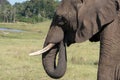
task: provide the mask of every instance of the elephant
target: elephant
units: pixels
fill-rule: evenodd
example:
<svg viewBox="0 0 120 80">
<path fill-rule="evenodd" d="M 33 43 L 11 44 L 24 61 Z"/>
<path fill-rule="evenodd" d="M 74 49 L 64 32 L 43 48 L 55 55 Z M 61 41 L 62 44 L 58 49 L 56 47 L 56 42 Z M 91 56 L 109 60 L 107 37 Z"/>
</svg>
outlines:
<svg viewBox="0 0 120 80">
<path fill-rule="evenodd" d="M 51 77 L 55 79 L 58 79 L 64 76 L 65 73 L 67 68 L 67 60 L 66 47 L 68 47 L 72 44 L 77 43 L 81 43 L 87 40 L 94 42 L 100 41 L 100 51 L 98 67 L 97 80 L 120 80 L 120 29 L 118 16 L 119 6 L 119 2 L 116 0 L 69 0 L 62 0 L 60 4 L 57 8 L 54 14 L 53 20 L 52 21 L 47 35 L 44 44 L 43 49 L 32 53 L 29 55 L 38 55 L 42 54 L 42 62 L 45 70 L 47 74 Z M 58 58 L 56 57 L 58 54 Z M 55 60 L 58 59 L 58 61 Z"/>
</svg>

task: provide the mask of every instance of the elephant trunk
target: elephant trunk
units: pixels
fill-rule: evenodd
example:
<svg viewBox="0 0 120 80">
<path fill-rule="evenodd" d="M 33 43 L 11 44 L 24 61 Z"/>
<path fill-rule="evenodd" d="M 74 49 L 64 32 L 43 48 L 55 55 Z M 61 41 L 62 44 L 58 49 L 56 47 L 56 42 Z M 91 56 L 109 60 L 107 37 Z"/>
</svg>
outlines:
<svg viewBox="0 0 120 80">
<path fill-rule="evenodd" d="M 66 53 L 66 49 L 65 45 L 63 41 L 62 40 L 59 44 L 55 44 L 57 45 L 55 46 L 50 50 L 47 52 L 43 54 L 42 55 L 42 60 L 44 68 L 47 74 L 51 77 L 57 79 L 62 77 L 65 73 L 67 65 Z M 58 54 L 58 61 L 56 61 L 57 57 L 56 58 L 57 55 Z M 46 42 L 45 45 L 46 47 Z M 59 52 L 59 54 L 57 53 Z M 56 64 L 57 62 L 57 66 Z"/>
</svg>

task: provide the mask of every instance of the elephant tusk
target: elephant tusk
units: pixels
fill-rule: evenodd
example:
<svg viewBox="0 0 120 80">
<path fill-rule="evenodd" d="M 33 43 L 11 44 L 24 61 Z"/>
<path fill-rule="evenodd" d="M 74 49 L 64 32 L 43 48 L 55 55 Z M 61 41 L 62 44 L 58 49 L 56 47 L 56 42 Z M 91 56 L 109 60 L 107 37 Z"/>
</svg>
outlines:
<svg viewBox="0 0 120 80">
<path fill-rule="evenodd" d="M 46 46 L 46 47 L 41 50 L 34 52 L 29 54 L 29 56 L 34 56 L 42 54 L 46 52 L 52 48 L 52 47 L 56 45 L 51 43 L 50 44 Z"/>
</svg>

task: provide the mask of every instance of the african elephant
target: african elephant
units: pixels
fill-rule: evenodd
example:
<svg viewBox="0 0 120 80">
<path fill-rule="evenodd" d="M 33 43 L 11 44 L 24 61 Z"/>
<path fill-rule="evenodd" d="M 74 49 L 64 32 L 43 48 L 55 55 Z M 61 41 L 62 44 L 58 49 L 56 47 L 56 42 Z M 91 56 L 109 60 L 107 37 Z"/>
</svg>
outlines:
<svg viewBox="0 0 120 80">
<path fill-rule="evenodd" d="M 74 43 L 79 43 L 83 42 L 87 40 L 94 41 L 100 41 L 100 54 L 98 67 L 98 71 L 97 80 L 120 80 L 120 27 L 118 23 L 118 4 L 116 4 L 116 0 L 62 0 L 56 11 L 50 27 L 44 44 L 44 48 L 42 50 L 29 54 L 32 55 L 37 55 L 42 54 L 42 60 L 44 68 L 47 74 L 51 77 L 56 79 L 60 78 L 65 74 L 66 68 L 67 59 L 66 58 L 66 46 L 69 46 Z M 56 66 L 56 57 L 58 54 L 58 62 Z"/>
</svg>

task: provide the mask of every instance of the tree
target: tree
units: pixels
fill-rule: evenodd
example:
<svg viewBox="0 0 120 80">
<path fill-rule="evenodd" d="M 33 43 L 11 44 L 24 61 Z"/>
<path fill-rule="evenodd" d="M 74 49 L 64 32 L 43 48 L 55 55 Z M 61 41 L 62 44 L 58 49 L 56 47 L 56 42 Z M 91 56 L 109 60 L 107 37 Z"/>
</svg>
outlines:
<svg viewBox="0 0 120 80">
<path fill-rule="evenodd" d="M 26 1 L 22 3 L 15 3 L 14 5 L 10 5 L 10 3 L 6 0 L 0 0 L 0 23 L 1 21 L 4 22 L 2 21 L 7 22 L 14 22 L 16 21 L 29 22 L 31 23 L 32 22 L 34 23 L 43 21 L 47 19 L 51 19 L 53 16 L 54 12 L 56 8 L 59 3 L 59 1 L 57 0 L 32 0 Z"/>
<path fill-rule="evenodd" d="M 11 6 L 10 3 L 6 0 L 0 0 L 0 13 L 1 17 L 0 15 L 1 20 L 0 21 L 5 22 L 9 22 L 11 15 L 11 11 L 10 13 L 11 9 L 10 11 Z"/>
</svg>

